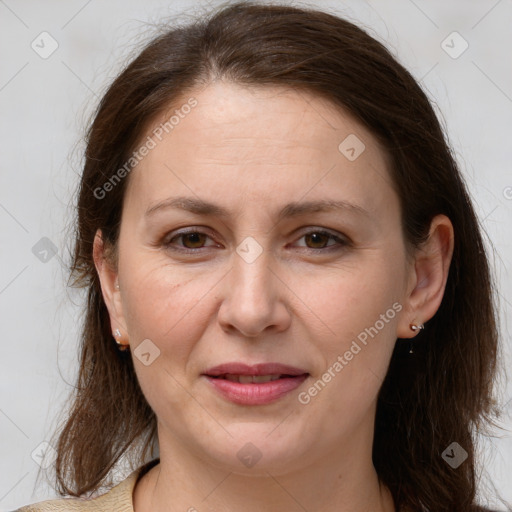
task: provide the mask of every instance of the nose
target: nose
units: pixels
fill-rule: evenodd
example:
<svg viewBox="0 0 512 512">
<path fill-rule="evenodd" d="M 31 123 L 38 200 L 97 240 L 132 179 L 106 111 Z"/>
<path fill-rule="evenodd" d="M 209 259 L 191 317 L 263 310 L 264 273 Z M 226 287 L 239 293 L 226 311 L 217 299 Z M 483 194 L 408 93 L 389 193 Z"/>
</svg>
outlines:
<svg viewBox="0 0 512 512">
<path fill-rule="evenodd" d="M 287 329 L 291 322 L 291 316 L 286 304 L 287 288 L 276 271 L 269 267 L 270 260 L 265 252 L 250 264 L 236 254 L 234 266 L 224 281 L 222 302 L 218 312 L 218 320 L 224 332 L 237 333 L 245 337 L 256 337 L 264 333 L 281 332 Z"/>
</svg>

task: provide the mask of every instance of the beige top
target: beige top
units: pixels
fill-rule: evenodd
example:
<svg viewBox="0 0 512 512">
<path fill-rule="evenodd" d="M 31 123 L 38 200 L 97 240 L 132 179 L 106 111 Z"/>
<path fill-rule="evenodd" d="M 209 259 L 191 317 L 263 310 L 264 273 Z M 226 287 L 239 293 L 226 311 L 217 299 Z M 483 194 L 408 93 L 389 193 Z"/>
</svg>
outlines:
<svg viewBox="0 0 512 512">
<path fill-rule="evenodd" d="M 105 493 L 99 496 L 92 498 L 66 498 L 43 501 L 35 504 L 24 506 L 15 512 L 124 512 L 134 512 L 133 505 L 133 491 L 138 480 L 150 469 L 159 462 L 159 459 L 155 459 L 140 467 L 134 471 L 125 479 Z"/>
</svg>

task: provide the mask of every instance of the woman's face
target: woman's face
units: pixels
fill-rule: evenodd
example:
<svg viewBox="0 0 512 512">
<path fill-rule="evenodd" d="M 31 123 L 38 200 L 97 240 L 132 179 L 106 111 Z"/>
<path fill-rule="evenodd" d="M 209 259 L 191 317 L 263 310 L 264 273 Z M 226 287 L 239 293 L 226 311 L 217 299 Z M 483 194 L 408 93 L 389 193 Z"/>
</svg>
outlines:
<svg viewBox="0 0 512 512">
<path fill-rule="evenodd" d="M 153 126 L 152 131 L 174 114 L 172 129 L 148 132 L 154 143 L 130 175 L 123 209 L 119 243 L 118 275 L 120 287 L 110 308 L 113 328 L 119 326 L 130 346 L 141 389 L 158 418 L 160 448 L 179 446 L 207 461 L 239 472 L 272 470 L 274 474 L 354 451 L 370 454 L 376 401 L 397 337 L 409 337 L 406 301 L 415 282 L 413 268 L 407 263 L 397 195 L 392 187 L 387 160 L 373 136 L 364 127 L 326 101 L 303 92 L 277 88 L 246 88 L 226 82 L 217 82 L 192 94 L 191 108 L 179 108 L 191 98 L 187 96 Z"/>
</svg>

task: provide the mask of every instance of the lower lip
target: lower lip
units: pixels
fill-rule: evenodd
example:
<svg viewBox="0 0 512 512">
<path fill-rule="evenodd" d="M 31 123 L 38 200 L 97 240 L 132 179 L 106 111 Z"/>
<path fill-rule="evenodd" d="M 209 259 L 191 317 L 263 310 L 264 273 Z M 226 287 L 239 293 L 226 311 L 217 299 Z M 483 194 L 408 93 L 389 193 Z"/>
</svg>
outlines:
<svg viewBox="0 0 512 512">
<path fill-rule="evenodd" d="M 287 377 L 263 383 L 243 383 L 235 382 L 224 379 L 205 376 L 212 385 L 220 394 L 233 403 L 244 405 L 264 405 L 275 401 L 294 390 L 302 384 L 308 375 L 304 374 L 296 377 Z"/>
</svg>

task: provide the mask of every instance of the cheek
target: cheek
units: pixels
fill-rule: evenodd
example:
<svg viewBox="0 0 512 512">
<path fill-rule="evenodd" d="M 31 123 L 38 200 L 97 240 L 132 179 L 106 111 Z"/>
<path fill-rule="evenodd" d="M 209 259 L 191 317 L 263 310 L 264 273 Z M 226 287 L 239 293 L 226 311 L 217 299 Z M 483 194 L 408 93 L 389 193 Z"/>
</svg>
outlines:
<svg viewBox="0 0 512 512">
<path fill-rule="evenodd" d="M 321 275 L 298 276 L 295 289 L 310 309 L 322 322 L 329 331 L 328 339 L 333 341 L 333 348 L 339 349 L 339 340 L 346 342 L 356 337 L 367 328 L 373 326 L 384 314 L 386 322 L 383 331 L 388 332 L 396 323 L 396 307 L 392 309 L 393 304 L 402 302 L 404 272 L 400 255 L 396 254 L 396 259 L 383 258 L 381 251 L 376 251 L 365 255 L 352 263 L 341 266 Z M 379 321 L 378 328 L 383 327 Z"/>
<path fill-rule="evenodd" d="M 304 411 L 310 417 L 323 416 L 327 410 L 331 419 L 337 426 L 337 431 L 349 432 L 367 416 L 376 399 L 385 377 L 396 340 L 396 326 L 402 306 L 399 301 L 393 301 L 393 294 L 378 287 L 372 290 L 365 289 L 362 282 L 352 288 L 345 282 L 340 282 L 328 289 L 323 306 L 320 310 L 322 319 L 330 328 L 330 335 L 316 338 L 315 344 L 322 354 L 322 365 L 310 384 L 298 398 L 300 403 L 309 409 Z M 327 425 L 321 434 L 327 444 L 337 434 Z M 329 295 L 333 300 L 327 300 Z"/>
<path fill-rule="evenodd" d="M 313 308 L 329 332 L 327 336 L 317 336 L 315 344 L 322 354 L 322 365 L 311 388 L 306 390 L 307 396 L 303 396 L 303 402 L 311 400 L 311 411 L 321 412 L 326 406 L 342 423 L 348 410 L 356 417 L 362 417 L 375 399 L 385 377 L 396 340 L 396 332 L 399 315 L 403 308 L 401 283 L 404 273 L 400 255 L 395 254 L 395 259 L 383 256 L 381 252 L 367 255 L 364 264 L 338 269 L 328 278 L 319 281 L 302 279 L 302 293 L 309 298 L 308 304 L 314 304 Z"/>
<path fill-rule="evenodd" d="M 191 351 L 194 340 L 199 338 L 208 318 L 208 311 L 215 282 L 213 276 L 205 277 L 191 276 L 156 259 L 149 258 L 145 264 L 129 264 L 125 267 L 127 271 L 124 279 L 123 308 L 131 343 L 134 347 L 143 340 L 148 339 L 155 343 L 162 353 L 172 353 L 171 361 L 180 361 Z M 207 294 L 210 289 L 211 295 Z"/>
<path fill-rule="evenodd" d="M 333 294 L 338 291 L 338 297 L 342 297 L 336 305 L 335 301 L 327 302 L 322 310 L 322 318 L 329 327 L 331 332 L 330 336 L 318 340 L 319 349 L 323 352 L 323 359 L 326 369 L 330 368 L 337 362 L 341 364 L 342 368 L 338 365 L 333 370 L 335 374 L 343 375 L 347 388 L 352 390 L 367 377 L 368 373 L 378 376 L 380 380 L 384 378 L 395 342 L 398 316 L 403 307 L 398 300 L 394 300 L 392 295 L 375 291 L 371 293 L 367 293 L 359 288 L 351 290 L 344 289 L 333 289 Z"/>
<path fill-rule="evenodd" d="M 172 410 L 175 419 L 180 418 L 182 423 L 187 423 L 181 415 L 188 411 L 187 404 L 190 400 L 187 370 L 189 362 L 194 361 L 194 353 L 211 317 L 211 296 L 204 292 L 213 286 L 206 280 L 188 277 L 168 266 L 144 266 L 134 266 L 129 276 L 124 281 L 123 311 L 125 315 L 135 369 L 140 386 L 150 406 L 161 416 L 166 417 L 165 410 Z M 158 348 L 158 356 L 147 367 L 138 356 L 137 345 L 148 339 Z"/>
</svg>

